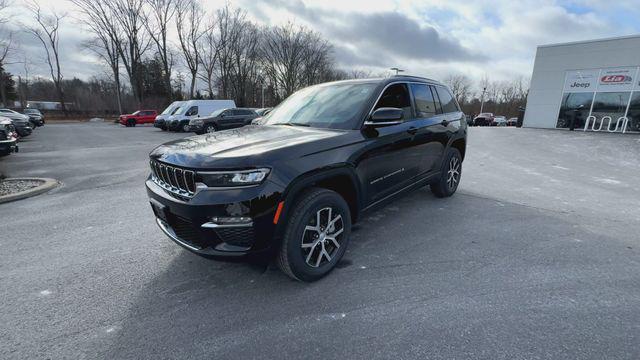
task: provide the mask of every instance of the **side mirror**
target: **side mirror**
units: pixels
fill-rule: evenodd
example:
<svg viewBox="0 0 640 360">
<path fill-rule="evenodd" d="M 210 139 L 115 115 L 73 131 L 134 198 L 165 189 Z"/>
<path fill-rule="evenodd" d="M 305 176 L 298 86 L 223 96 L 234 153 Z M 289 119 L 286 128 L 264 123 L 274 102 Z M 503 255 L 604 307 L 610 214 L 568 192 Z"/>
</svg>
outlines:
<svg viewBox="0 0 640 360">
<path fill-rule="evenodd" d="M 386 107 L 384 108 L 380 108 L 374 111 L 371 116 L 369 120 L 365 121 L 365 125 L 377 127 L 378 126 L 386 126 L 400 124 L 404 116 L 404 110 L 397 108 Z"/>
</svg>

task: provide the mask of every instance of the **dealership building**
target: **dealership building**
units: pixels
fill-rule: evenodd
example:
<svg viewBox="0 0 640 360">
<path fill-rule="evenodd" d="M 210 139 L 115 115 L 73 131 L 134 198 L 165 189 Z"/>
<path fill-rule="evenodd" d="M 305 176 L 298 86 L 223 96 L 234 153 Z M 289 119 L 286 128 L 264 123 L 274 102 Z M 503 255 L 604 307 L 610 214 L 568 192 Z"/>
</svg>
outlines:
<svg viewBox="0 0 640 360">
<path fill-rule="evenodd" d="M 537 50 L 523 126 L 537 128 L 573 128 L 577 130 L 619 133 L 640 133 L 640 35 L 633 36 L 539 46 Z"/>
</svg>

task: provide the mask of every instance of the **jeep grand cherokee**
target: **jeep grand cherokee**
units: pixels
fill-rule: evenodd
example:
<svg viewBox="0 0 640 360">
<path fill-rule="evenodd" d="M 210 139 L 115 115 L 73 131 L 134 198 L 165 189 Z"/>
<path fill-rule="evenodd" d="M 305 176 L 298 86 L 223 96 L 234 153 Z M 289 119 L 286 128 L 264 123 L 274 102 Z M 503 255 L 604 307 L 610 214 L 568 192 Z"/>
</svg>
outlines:
<svg viewBox="0 0 640 360">
<path fill-rule="evenodd" d="M 392 78 L 342 81 L 322 84 L 302 89 L 289 97 L 265 117 L 265 125 L 245 127 L 181 139 L 159 146 L 150 153 L 151 174 L 145 184 L 158 225 L 174 242 L 195 253 L 209 257 L 232 257 L 270 254 L 282 270 L 293 278 L 304 281 L 317 280 L 332 270 L 344 254 L 348 244 L 352 225 L 363 212 L 382 204 L 405 191 L 428 184 L 437 197 L 451 196 L 458 188 L 465 151 L 467 129 L 463 114 L 447 87 L 433 80 L 407 76 L 397 76 Z"/>
</svg>

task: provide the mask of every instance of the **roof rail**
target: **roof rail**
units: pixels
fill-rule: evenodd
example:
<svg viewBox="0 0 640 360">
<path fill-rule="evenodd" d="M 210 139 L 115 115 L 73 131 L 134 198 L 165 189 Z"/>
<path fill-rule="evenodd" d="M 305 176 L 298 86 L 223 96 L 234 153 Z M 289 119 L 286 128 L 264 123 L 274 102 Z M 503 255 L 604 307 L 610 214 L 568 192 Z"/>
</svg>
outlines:
<svg viewBox="0 0 640 360">
<path fill-rule="evenodd" d="M 408 75 L 396 74 L 398 75 L 393 75 L 390 77 L 406 78 L 410 78 L 414 79 L 425 80 L 435 82 L 439 82 L 439 81 L 429 78 L 418 76 Z"/>
</svg>

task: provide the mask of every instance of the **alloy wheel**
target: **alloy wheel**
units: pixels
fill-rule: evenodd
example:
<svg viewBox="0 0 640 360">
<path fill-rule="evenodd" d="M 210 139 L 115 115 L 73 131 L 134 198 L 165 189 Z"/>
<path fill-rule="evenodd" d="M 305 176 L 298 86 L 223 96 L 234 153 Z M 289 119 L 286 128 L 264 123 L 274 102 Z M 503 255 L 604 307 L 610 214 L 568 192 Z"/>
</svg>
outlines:
<svg viewBox="0 0 640 360">
<path fill-rule="evenodd" d="M 215 127 L 211 126 L 207 126 L 206 128 L 206 132 L 209 133 L 214 133 L 216 131 Z"/>
<path fill-rule="evenodd" d="M 449 165 L 447 181 L 447 185 L 450 190 L 454 190 L 457 186 L 460 180 L 461 166 L 460 160 L 457 156 L 453 156 L 449 161 Z"/>
<path fill-rule="evenodd" d="M 314 217 L 311 218 L 306 226 L 302 235 L 302 243 L 301 248 L 307 265 L 317 268 L 331 261 L 337 253 L 340 246 L 344 229 L 344 223 L 340 214 L 335 214 L 334 208 L 326 207 L 317 211 Z"/>
</svg>

